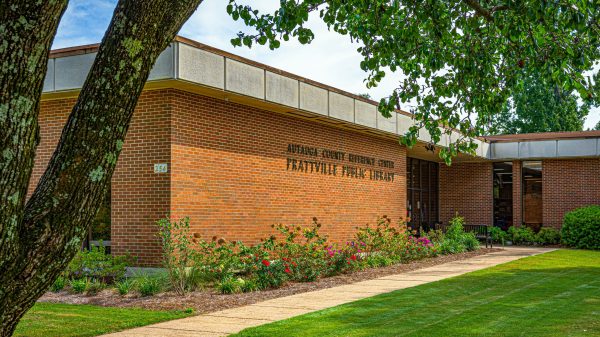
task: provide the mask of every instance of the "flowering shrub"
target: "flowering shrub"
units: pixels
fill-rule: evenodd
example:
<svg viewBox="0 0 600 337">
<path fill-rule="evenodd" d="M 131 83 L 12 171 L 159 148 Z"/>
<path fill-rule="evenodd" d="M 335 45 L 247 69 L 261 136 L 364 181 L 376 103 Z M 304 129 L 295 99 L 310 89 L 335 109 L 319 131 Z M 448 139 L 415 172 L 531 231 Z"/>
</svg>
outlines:
<svg viewBox="0 0 600 337">
<path fill-rule="evenodd" d="M 190 273 L 188 269 L 194 256 L 194 250 L 190 249 L 192 242 L 189 234 L 190 230 L 189 218 L 185 217 L 179 221 L 172 221 L 168 218 L 162 219 L 157 222 L 159 229 L 159 236 L 161 240 L 163 256 L 163 265 L 167 270 L 172 288 L 179 294 L 183 295 L 187 290 L 192 290 L 193 282 L 189 280 Z"/>
<path fill-rule="evenodd" d="M 222 238 L 213 237 L 210 241 L 202 240 L 198 233 L 189 234 L 189 226 L 185 218 L 176 235 L 172 230 L 169 235 L 178 238 L 168 252 L 181 252 L 181 242 L 185 245 L 185 266 L 179 264 L 182 258 L 166 259 L 176 265 L 176 275 L 187 274 L 193 271 L 202 275 L 195 278 L 213 286 L 221 293 L 233 293 L 280 287 L 289 281 L 307 282 L 364 268 L 386 266 L 435 256 L 439 254 L 441 244 L 446 240 L 442 234 L 442 243 L 437 243 L 426 237 L 417 238 L 414 230 L 407 225 L 409 219 L 402 219 L 394 225 L 389 217 L 384 216 L 379 218 L 374 226 L 368 225 L 358 227 L 354 239 L 343 244 L 333 243 L 319 233 L 321 225 L 315 217 L 309 226 L 272 225 L 276 232 L 256 245 L 246 246 L 240 242 L 229 242 Z M 181 281 L 188 278 L 171 277 L 179 289 L 191 289 L 187 286 L 182 286 Z M 166 221 L 162 220 L 158 222 L 164 230 Z M 180 239 L 182 234 L 188 239 Z"/>
<path fill-rule="evenodd" d="M 359 227 L 355 236 L 356 242 L 351 242 L 351 245 L 358 247 L 357 253 L 363 253 L 367 259 L 367 266 L 372 267 L 381 266 L 385 266 L 396 263 L 410 261 L 435 256 L 437 251 L 432 242 L 426 237 L 418 238 L 414 236 L 416 232 L 408 226 L 409 218 L 404 218 L 400 220 L 397 226 L 393 226 L 390 218 L 385 215 L 377 220 L 375 227 L 367 225 L 364 227 Z"/>
</svg>

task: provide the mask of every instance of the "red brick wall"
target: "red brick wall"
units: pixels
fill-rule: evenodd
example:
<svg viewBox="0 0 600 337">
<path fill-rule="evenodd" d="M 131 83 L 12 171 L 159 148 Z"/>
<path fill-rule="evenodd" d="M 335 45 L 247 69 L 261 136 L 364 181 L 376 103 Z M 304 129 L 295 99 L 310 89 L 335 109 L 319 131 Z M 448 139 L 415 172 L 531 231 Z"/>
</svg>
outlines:
<svg viewBox="0 0 600 337">
<path fill-rule="evenodd" d="M 463 216 L 468 224 L 486 224 L 491 225 L 493 208 L 493 182 L 492 177 L 493 167 L 491 162 L 482 162 L 480 163 L 454 163 L 450 166 L 440 165 L 440 220 L 446 223 L 458 212 L 460 216 Z"/>
<path fill-rule="evenodd" d="M 68 115 L 75 103 L 75 99 L 63 99 L 59 100 L 41 101 L 40 113 L 38 118 L 40 129 L 40 142 L 37 148 L 34 166 L 29 186 L 27 198 L 31 196 L 39 180 L 43 174 L 56 147 L 63 128 L 67 120 Z"/>
<path fill-rule="evenodd" d="M 138 103 L 112 180 L 111 235 L 114 254 L 123 254 L 127 252 L 139 258 L 138 265 L 155 265 L 160 263 L 161 252 L 157 235 L 156 221 L 169 213 L 170 207 L 170 175 L 166 173 L 158 174 L 154 172 L 154 163 L 166 163 L 171 166 L 170 154 L 171 102 L 172 92 L 167 90 L 145 92 Z"/>
<path fill-rule="evenodd" d="M 543 192 L 543 220 L 544 226 L 559 228 L 562 224 L 563 218 L 565 213 L 579 207 L 592 204 L 600 204 L 600 159 L 575 159 L 571 160 L 544 160 L 542 172 Z"/>
<path fill-rule="evenodd" d="M 175 92 L 173 118 L 172 169 L 171 202 L 174 217 L 189 216 L 194 230 L 208 239 L 214 235 L 230 240 L 240 239 L 247 243 L 254 243 L 272 233 L 271 224 L 308 224 L 313 216 L 318 217 L 324 233 L 333 235 L 340 241 L 350 237 L 356 225 L 375 222 L 377 216 L 386 214 L 396 219 L 405 214 L 406 204 L 406 150 L 395 141 L 382 139 L 220 100 L 182 92 Z M 306 145 L 394 161 L 394 182 L 373 181 L 340 176 L 341 165 L 349 162 L 317 158 L 312 159 L 338 164 L 337 176 L 287 171 L 287 158 L 311 158 L 307 156 L 286 154 L 288 144 Z M 365 168 L 370 166 L 357 164 Z"/>
<path fill-rule="evenodd" d="M 208 238 L 214 235 L 253 243 L 273 232 L 269 225 L 276 223 L 307 224 L 315 215 L 323 225 L 323 231 L 336 237 L 337 241 L 349 238 L 355 226 L 374 222 L 377 216 L 385 214 L 395 218 L 405 214 L 406 190 L 405 186 L 406 152 L 397 142 L 364 135 L 220 100 L 174 90 L 145 91 L 138 104 L 112 182 L 112 244 L 115 255 L 128 252 L 137 257 L 139 265 L 157 265 L 160 255 L 155 222 L 170 211 L 174 217 L 191 216 L 193 229 Z M 366 168 L 371 166 L 330 159 L 312 159 L 339 165 L 336 176 L 287 171 L 287 158 L 309 158 L 301 155 L 286 153 L 288 144 L 300 144 L 394 161 L 394 168 L 383 170 L 395 173 L 394 182 L 374 181 L 340 176 L 344 164 Z M 31 188 L 37 183 L 55 147 L 63 126 L 75 99 L 43 101 L 40 118 L 41 136 Z M 154 163 L 168 163 L 169 174 L 154 174 Z"/>
<path fill-rule="evenodd" d="M 153 163 L 170 163 L 170 152 L 169 145 L 170 123 L 169 91 L 150 91 L 144 93 L 139 100 L 117 167 L 112 179 L 111 202 L 112 223 L 111 236 L 113 253 L 122 254 L 128 251 L 133 255 L 138 256 L 140 265 L 155 264 L 158 260 L 160 252 L 156 236 L 155 221 L 169 212 L 169 187 L 170 183 L 168 174 L 153 174 Z M 34 171 L 30 183 L 29 194 L 31 194 L 43 172 L 55 148 L 68 115 L 76 99 L 61 99 L 42 102 L 40 114 L 40 144 L 37 150 Z"/>
</svg>

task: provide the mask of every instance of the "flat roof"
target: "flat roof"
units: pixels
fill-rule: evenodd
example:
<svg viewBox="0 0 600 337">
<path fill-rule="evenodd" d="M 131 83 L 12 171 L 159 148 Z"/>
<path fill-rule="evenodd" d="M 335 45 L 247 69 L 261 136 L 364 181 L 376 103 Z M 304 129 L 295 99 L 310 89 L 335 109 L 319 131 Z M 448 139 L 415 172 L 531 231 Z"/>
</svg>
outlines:
<svg viewBox="0 0 600 337">
<path fill-rule="evenodd" d="M 277 68 L 231 53 L 202 43 L 188 38 L 183 37 L 179 35 L 175 37 L 174 41 L 186 44 L 208 52 L 242 62 L 281 75 L 291 78 L 334 92 L 371 104 L 378 105 L 378 102 L 353 93 L 336 88 L 311 79 L 294 74 L 281 69 Z M 98 52 L 100 43 L 92 44 L 55 49 L 50 51 L 49 58 L 57 58 Z M 412 117 L 412 113 L 396 108 L 396 112 Z"/>
<path fill-rule="evenodd" d="M 145 89 L 175 88 L 261 108 L 382 137 L 396 137 L 402 135 L 414 124 L 413 114 L 397 109 L 395 116 L 386 119 L 377 110 L 378 102 L 325 84 L 182 37 L 178 36 L 160 55 L 151 70 Z M 475 157 L 460 155 L 458 161 L 479 160 L 519 160 L 553 158 L 600 157 L 600 131 L 582 131 L 578 132 L 555 132 L 527 134 L 485 136 L 474 139 L 478 146 Z M 86 78 L 100 44 L 91 44 L 53 50 L 50 52 L 42 99 L 54 99 L 77 96 Z M 429 133 L 422 128 L 418 137 L 420 144 L 409 150 L 409 156 L 436 161 L 441 161 L 437 155 L 421 149 L 422 145 L 431 141 Z M 438 145 L 443 147 L 459 137 L 459 133 L 454 130 L 444 133 Z"/>
<path fill-rule="evenodd" d="M 579 138 L 593 138 L 600 137 L 600 130 L 590 130 L 586 131 L 579 131 L 557 132 L 548 132 L 534 133 L 516 134 L 494 135 L 482 137 L 486 140 L 490 142 L 504 142 L 525 141 L 548 140 L 570 139 Z"/>
<path fill-rule="evenodd" d="M 157 59 L 151 71 L 145 89 L 175 88 L 220 98 L 273 111 L 295 115 L 299 117 L 388 138 L 403 135 L 414 123 L 413 114 L 398 109 L 390 118 L 383 117 L 377 110 L 378 102 L 365 98 L 361 96 L 236 55 L 189 39 L 178 36 Z M 83 85 L 98 50 L 99 43 L 81 46 L 58 49 L 50 52 L 50 59 L 42 99 L 52 99 L 76 96 Z M 480 146 L 475 157 L 461 155 L 459 160 L 484 160 L 487 156 L 488 145 L 481 139 L 474 139 Z M 446 146 L 453 140 L 459 138 L 459 133 L 454 130 L 442 136 L 439 146 Z M 440 161 L 439 157 L 425 152 L 409 149 L 414 156 L 428 156 L 424 159 Z M 431 137 L 424 128 L 419 134 L 418 140 L 421 144 L 431 142 Z"/>
</svg>

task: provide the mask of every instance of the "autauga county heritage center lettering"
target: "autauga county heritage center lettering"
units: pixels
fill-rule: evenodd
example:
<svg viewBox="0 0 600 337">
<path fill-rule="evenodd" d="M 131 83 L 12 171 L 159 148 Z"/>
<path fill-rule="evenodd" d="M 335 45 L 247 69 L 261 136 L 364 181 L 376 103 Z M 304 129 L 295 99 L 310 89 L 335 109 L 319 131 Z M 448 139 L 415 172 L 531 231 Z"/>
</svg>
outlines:
<svg viewBox="0 0 600 337">
<path fill-rule="evenodd" d="M 389 182 L 393 182 L 395 173 L 388 170 L 394 170 L 394 162 L 392 161 L 338 151 L 294 144 L 288 144 L 287 151 L 287 170 L 290 171 L 346 177 L 360 179 L 366 179 Z M 291 155 L 305 156 L 309 158 L 298 158 L 288 157 Z M 356 166 L 356 164 L 365 165 L 367 168 Z"/>
</svg>

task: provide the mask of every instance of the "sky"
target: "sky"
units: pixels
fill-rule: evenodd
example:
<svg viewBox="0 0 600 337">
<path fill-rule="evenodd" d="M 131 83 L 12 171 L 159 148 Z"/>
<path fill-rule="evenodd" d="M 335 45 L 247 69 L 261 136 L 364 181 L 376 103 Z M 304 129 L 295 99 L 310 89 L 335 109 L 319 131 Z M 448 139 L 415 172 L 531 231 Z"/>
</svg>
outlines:
<svg viewBox="0 0 600 337">
<path fill-rule="evenodd" d="M 280 49 L 272 51 L 266 46 L 255 45 L 250 50 L 246 47 L 233 47 L 229 41 L 240 31 L 250 31 L 240 22 L 233 21 L 226 13 L 227 0 L 205 0 L 180 31 L 180 35 L 241 56 L 356 94 L 368 93 L 376 100 L 389 95 L 397 85 L 402 74 L 388 73 L 378 87 L 367 89 L 364 82 L 367 74 L 360 69 L 359 63 L 363 59 L 356 50 L 359 45 L 351 42 L 349 38 L 328 30 L 317 16 L 311 17 L 308 26 L 314 31 L 316 39 L 310 44 L 302 45 L 296 41 L 282 42 Z M 70 0 L 69 5 L 60 23 L 53 47 L 54 49 L 100 42 L 109 23 L 117 0 Z M 279 0 L 253 0 L 252 4 L 256 9 L 272 11 L 278 4 Z M 600 120 L 600 106 L 592 109 L 585 122 L 584 129 L 593 128 Z M 403 110 L 410 110 L 411 106 L 403 106 Z"/>
</svg>

